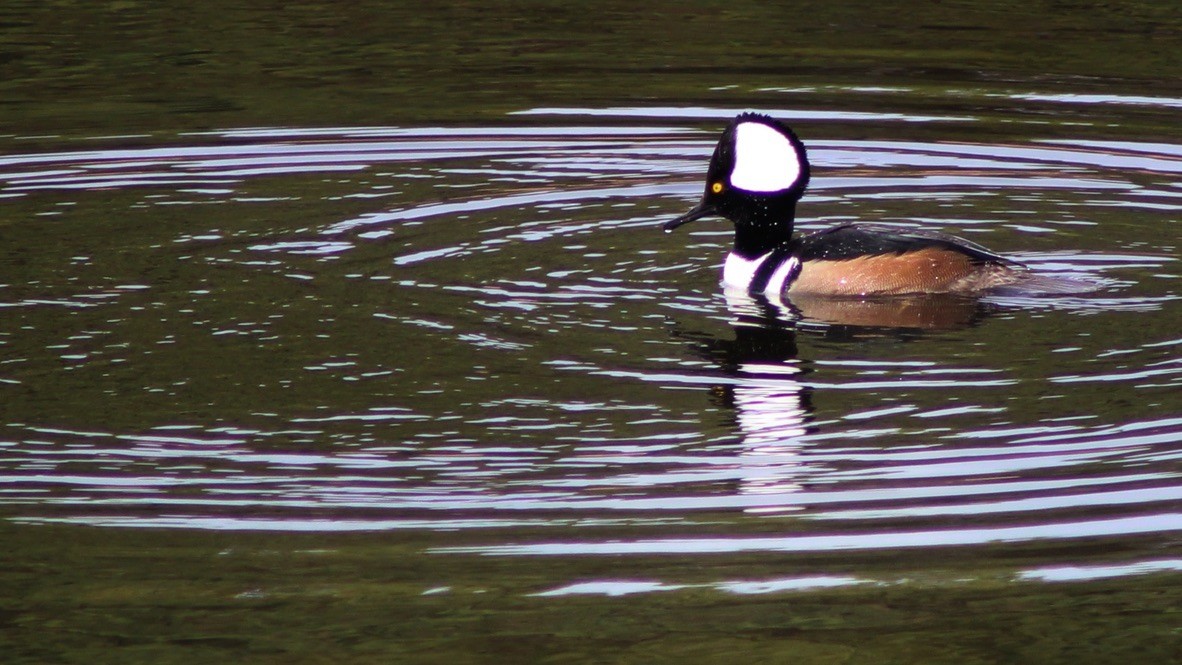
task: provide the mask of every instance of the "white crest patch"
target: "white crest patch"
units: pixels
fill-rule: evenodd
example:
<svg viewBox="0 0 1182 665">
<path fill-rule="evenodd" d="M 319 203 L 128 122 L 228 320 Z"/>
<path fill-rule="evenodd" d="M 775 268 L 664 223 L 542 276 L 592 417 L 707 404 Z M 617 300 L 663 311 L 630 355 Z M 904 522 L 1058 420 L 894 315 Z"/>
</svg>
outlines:
<svg viewBox="0 0 1182 665">
<path fill-rule="evenodd" d="M 788 138 L 775 129 L 765 124 L 756 122 L 745 122 L 738 124 L 735 134 L 735 163 L 730 176 L 731 185 L 741 189 L 757 192 L 774 192 L 788 189 L 799 179 L 801 172 L 799 158 Z"/>
</svg>

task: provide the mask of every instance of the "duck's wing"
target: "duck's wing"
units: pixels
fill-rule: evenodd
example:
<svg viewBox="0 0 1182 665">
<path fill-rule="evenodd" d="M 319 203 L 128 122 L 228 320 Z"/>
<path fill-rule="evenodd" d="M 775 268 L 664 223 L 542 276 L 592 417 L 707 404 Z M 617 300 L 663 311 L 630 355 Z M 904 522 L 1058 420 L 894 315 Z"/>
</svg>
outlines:
<svg viewBox="0 0 1182 665">
<path fill-rule="evenodd" d="M 955 236 L 928 230 L 904 228 L 870 224 L 844 224 L 799 238 L 796 242 L 796 252 L 802 261 L 838 261 L 887 255 L 899 255 L 926 250 L 950 252 L 961 255 L 974 264 L 997 264 L 1015 268 L 1023 265 L 995 253 L 982 246 Z"/>
</svg>

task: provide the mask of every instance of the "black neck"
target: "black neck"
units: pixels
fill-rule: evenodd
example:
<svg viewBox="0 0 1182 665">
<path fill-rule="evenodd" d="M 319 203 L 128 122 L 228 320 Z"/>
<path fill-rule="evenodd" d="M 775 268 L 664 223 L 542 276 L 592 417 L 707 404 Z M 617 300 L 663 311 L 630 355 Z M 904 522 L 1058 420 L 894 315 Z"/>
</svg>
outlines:
<svg viewBox="0 0 1182 665">
<path fill-rule="evenodd" d="M 751 259 L 756 258 L 790 242 L 793 230 L 794 208 L 779 212 L 777 221 L 773 222 L 766 219 L 735 222 L 735 235 L 734 252 L 744 258 Z"/>
</svg>

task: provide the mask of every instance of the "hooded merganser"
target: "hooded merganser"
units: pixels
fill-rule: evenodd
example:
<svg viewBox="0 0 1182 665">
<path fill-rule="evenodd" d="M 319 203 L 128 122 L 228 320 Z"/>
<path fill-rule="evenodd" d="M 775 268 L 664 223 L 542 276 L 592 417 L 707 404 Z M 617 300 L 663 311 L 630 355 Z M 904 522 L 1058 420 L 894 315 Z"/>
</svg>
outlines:
<svg viewBox="0 0 1182 665">
<path fill-rule="evenodd" d="M 734 247 L 724 262 L 723 286 L 778 298 L 783 295 L 862 296 L 949 293 L 974 294 L 1023 281 L 1030 273 L 1027 267 L 960 238 L 935 232 L 864 224 L 843 224 L 798 238 L 792 238 L 795 207 L 809 183 L 810 171 L 804 145 L 787 126 L 765 115 L 744 112 L 727 126 L 711 158 L 703 199 L 691 211 L 663 225 L 665 232 L 706 216 L 719 215 L 735 223 Z"/>
</svg>

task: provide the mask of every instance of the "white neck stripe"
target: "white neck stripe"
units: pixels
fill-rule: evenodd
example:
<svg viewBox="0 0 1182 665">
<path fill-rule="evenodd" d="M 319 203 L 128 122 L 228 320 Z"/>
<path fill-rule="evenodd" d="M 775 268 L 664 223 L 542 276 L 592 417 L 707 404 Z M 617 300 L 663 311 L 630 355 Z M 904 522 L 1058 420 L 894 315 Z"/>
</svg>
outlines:
<svg viewBox="0 0 1182 665">
<path fill-rule="evenodd" d="M 723 276 L 723 286 L 738 288 L 745 291 L 750 287 L 756 272 L 762 264 L 773 253 L 771 251 L 753 259 L 747 259 L 733 252 L 728 255 L 724 265 Z"/>
<path fill-rule="evenodd" d="M 800 259 L 796 256 L 791 256 L 777 267 L 771 276 L 764 290 L 765 294 L 778 296 L 782 293 L 788 282 L 800 266 Z"/>
<path fill-rule="evenodd" d="M 774 253 L 770 251 L 753 259 L 747 259 L 733 252 L 728 255 L 723 270 L 723 285 L 728 287 L 741 289 L 745 291 L 750 288 L 757 272 L 766 260 Z M 795 256 L 790 256 L 775 268 L 762 292 L 770 296 L 779 296 L 794 277 L 800 266 L 800 259 Z"/>
</svg>

